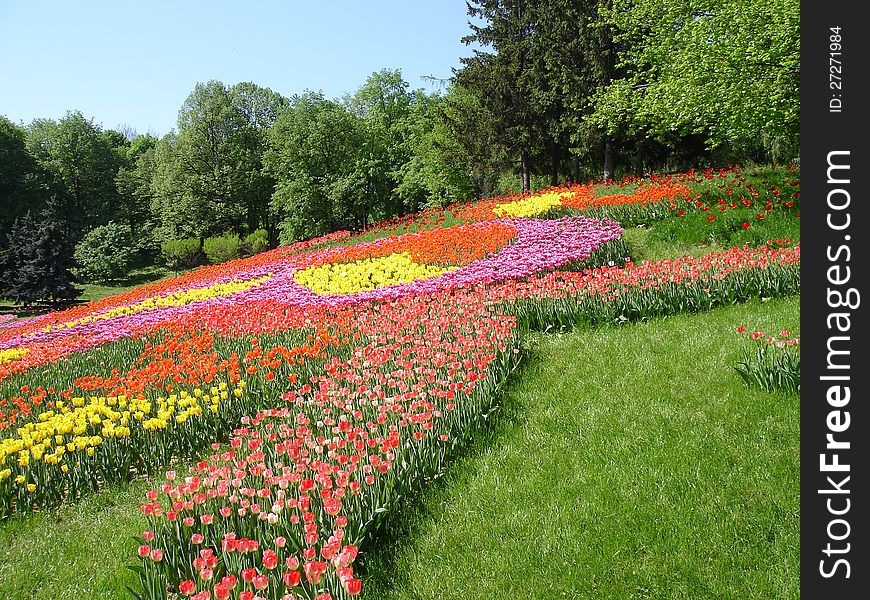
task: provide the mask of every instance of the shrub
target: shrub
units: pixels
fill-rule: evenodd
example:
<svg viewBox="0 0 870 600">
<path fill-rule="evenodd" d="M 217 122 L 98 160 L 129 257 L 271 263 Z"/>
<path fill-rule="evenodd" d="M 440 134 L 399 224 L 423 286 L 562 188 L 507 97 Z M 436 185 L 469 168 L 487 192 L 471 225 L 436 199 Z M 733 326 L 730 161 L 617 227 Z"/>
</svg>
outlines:
<svg viewBox="0 0 870 600">
<path fill-rule="evenodd" d="M 269 248 L 269 240 L 267 231 L 264 229 L 258 229 L 246 236 L 245 241 L 245 246 L 251 254 L 257 254 Z"/>
<path fill-rule="evenodd" d="M 161 244 L 161 255 L 169 268 L 173 269 L 176 273 L 183 268 L 189 268 L 195 266 L 199 260 L 200 256 L 200 245 L 199 240 L 192 238 L 177 240 L 170 240 Z"/>
<path fill-rule="evenodd" d="M 205 239 L 203 248 L 208 261 L 213 264 L 219 264 L 237 258 L 240 254 L 242 243 L 238 235 L 228 233 L 219 237 L 210 237 Z"/>
<path fill-rule="evenodd" d="M 97 227 L 88 232 L 75 248 L 74 257 L 79 266 L 74 271 L 77 276 L 87 283 L 104 283 L 122 278 L 128 274 L 136 255 L 136 249 L 132 242 L 129 228 L 119 223 L 111 222 L 105 225 Z"/>
</svg>

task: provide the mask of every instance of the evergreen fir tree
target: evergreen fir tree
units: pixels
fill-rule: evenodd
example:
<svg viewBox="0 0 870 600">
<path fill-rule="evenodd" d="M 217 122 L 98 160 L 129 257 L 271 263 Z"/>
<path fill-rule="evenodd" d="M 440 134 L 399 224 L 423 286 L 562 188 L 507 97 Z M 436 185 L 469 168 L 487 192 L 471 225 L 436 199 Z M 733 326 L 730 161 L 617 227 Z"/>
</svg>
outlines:
<svg viewBox="0 0 870 600">
<path fill-rule="evenodd" d="M 76 279 L 70 270 L 74 265 L 74 239 L 65 229 L 53 202 L 49 202 L 48 208 L 42 212 L 38 221 L 29 213 L 24 217 L 17 219 L 8 238 L 7 248 L 3 255 L 0 277 L 1 295 L 17 303 L 28 305 L 39 302 L 50 302 L 54 304 L 71 301 L 81 295 L 82 290 L 74 286 Z"/>
</svg>

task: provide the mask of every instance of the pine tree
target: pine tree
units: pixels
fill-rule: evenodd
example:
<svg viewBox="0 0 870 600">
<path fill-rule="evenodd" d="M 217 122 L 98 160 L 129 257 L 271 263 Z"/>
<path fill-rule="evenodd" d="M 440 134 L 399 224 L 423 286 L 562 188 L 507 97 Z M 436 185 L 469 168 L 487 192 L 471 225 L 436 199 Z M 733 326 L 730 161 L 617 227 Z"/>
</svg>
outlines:
<svg viewBox="0 0 870 600">
<path fill-rule="evenodd" d="M 456 72 L 455 83 L 476 95 L 484 109 L 491 115 L 498 139 L 519 162 L 523 190 L 529 190 L 533 154 L 541 143 L 544 123 L 534 93 L 540 73 L 537 67 L 533 39 L 538 26 L 529 0 L 472 0 L 467 3 L 469 16 L 484 22 L 480 25 L 468 23 L 472 33 L 461 40 L 467 45 L 476 44 L 492 51 L 474 50 L 473 56 L 460 59 L 464 67 Z"/>
<path fill-rule="evenodd" d="M 48 208 L 42 212 L 38 221 L 29 213 L 15 222 L 8 238 L 7 248 L 3 255 L 0 277 L 0 295 L 13 301 L 27 306 L 39 302 L 50 302 L 54 304 L 71 301 L 81 295 L 82 290 L 74 286 L 76 279 L 70 270 L 74 265 L 74 238 L 66 231 L 53 202 L 49 202 Z"/>
<path fill-rule="evenodd" d="M 20 283 L 19 276 L 21 267 L 25 258 L 26 250 L 31 242 L 35 226 L 31 213 L 27 212 L 13 221 L 9 233 L 3 241 L 3 246 L 0 252 L 0 298 L 18 302 Z"/>
</svg>

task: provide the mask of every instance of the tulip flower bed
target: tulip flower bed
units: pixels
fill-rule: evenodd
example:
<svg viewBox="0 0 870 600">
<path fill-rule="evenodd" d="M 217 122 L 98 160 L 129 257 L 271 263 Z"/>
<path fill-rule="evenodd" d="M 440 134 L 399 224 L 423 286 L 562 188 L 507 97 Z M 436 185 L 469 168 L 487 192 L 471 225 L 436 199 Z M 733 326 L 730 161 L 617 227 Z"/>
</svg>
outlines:
<svg viewBox="0 0 870 600">
<path fill-rule="evenodd" d="M 66 355 L 151 329 L 163 323 L 171 323 L 174 316 L 187 314 L 193 306 L 199 304 L 193 290 L 242 280 L 241 273 L 254 277 L 265 274 L 264 265 L 293 264 L 293 257 L 303 252 L 327 246 L 348 238 L 349 232 L 341 231 L 247 258 L 202 268 L 176 278 L 138 287 L 126 293 L 105 298 L 97 302 L 78 306 L 62 311 L 10 322 L 0 330 L 0 349 L 25 348 L 29 351 L 25 358 L 0 364 L 0 383 L 13 374 L 22 373 L 33 367 L 54 363 Z M 135 319 L 125 318 L 130 306 L 154 303 L 164 310 L 141 310 Z M 171 303 L 163 300 L 180 292 L 185 293 L 175 310 L 165 310 Z M 5 390 L 0 387 L 0 399 Z M 115 318 L 106 318 L 111 312 Z M 217 299 L 220 293 L 211 295 Z M 0 412 L 0 428 L 3 419 Z"/>
<path fill-rule="evenodd" d="M 738 333 L 747 335 L 752 343 L 751 349 L 744 350 L 743 357 L 734 368 L 746 383 L 769 392 L 781 392 L 795 394 L 800 392 L 800 336 L 795 336 L 789 331 L 782 331 L 776 336 L 770 335 L 761 330 L 749 333 L 745 326 L 738 326 Z"/>
<path fill-rule="evenodd" d="M 615 193 L 609 186 L 578 186 L 485 201 L 455 210 L 455 224 L 357 243 L 344 232 L 194 272 L 83 307 L 12 323 L 0 329 L 0 518 L 67 502 L 112 482 L 152 473 L 211 447 L 210 455 L 185 473 L 169 472 L 163 484 L 148 493 L 142 512 L 147 524 L 138 549 L 141 588 L 133 593 L 142 598 L 338 599 L 359 594 L 362 586 L 355 560 L 372 542 L 385 517 L 445 468 L 458 449 L 465 447 L 493 408 L 496 392 L 519 362 L 519 339 L 525 330 L 620 322 L 799 292 L 800 245 L 786 240 L 676 260 L 633 263 L 621 236 L 621 224 L 600 216 L 616 210 L 638 218 L 676 218 L 672 203 L 696 206 L 688 176 L 626 184 Z"/>
<path fill-rule="evenodd" d="M 602 267 L 575 272 L 554 272 L 525 281 L 511 281 L 494 287 L 490 293 L 512 304 L 511 310 L 527 328 L 545 330 L 555 327 L 593 326 L 600 324 L 639 320 L 685 312 L 695 312 L 726 304 L 733 304 L 753 298 L 776 297 L 800 293 L 800 244 L 794 246 L 780 245 L 734 248 L 724 252 L 714 252 L 700 258 L 688 257 L 651 263 L 645 260 L 641 264 L 627 263 L 625 267 Z"/>
<path fill-rule="evenodd" d="M 144 598 L 158 598 L 166 588 L 223 598 L 341 597 L 357 594 L 360 584 L 351 564 L 359 549 L 367 543 L 385 515 L 427 479 L 439 473 L 453 450 L 464 445 L 491 406 L 493 390 L 517 364 L 516 343 L 520 323 L 540 326 L 572 322 L 609 322 L 700 309 L 753 297 L 795 293 L 799 284 L 799 246 L 734 250 L 697 259 L 553 273 L 521 281 L 509 280 L 486 288 L 467 286 L 358 305 L 351 326 L 371 341 L 344 360 L 330 359 L 320 376 L 283 394 L 286 406 L 259 413 L 236 431 L 228 449 L 215 446 L 215 454 L 177 484 L 175 475 L 142 507 L 149 523 L 140 550 Z"/>
<path fill-rule="evenodd" d="M 692 170 L 681 174 L 652 175 L 648 178 L 629 177 L 619 181 L 566 184 L 538 191 L 504 195 L 468 203 L 457 203 L 444 207 L 427 209 L 419 213 L 375 224 L 362 234 L 350 238 L 350 242 L 366 240 L 407 232 L 510 217 L 553 216 L 578 213 L 619 222 L 624 227 L 650 223 L 698 214 L 704 219 L 697 224 L 714 223 L 721 227 L 721 221 L 736 222 L 738 228 L 747 229 L 762 222 L 767 217 L 780 212 L 799 219 L 799 169 L 794 166 L 778 169 L 745 169 L 737 165 L 719 169 Z"/>
<path fill-rule="evenodd" d="M 341 353 L 324 351 L 330 345 L 349 351 L 336 332 L 349 327 L 351 310 L 373 301 L 430 294 L 444 289 L 521 277 L 590 256 L 598 246 L 618 238 L 622 230 L 614 223 L 577 217 L 546 221 L 524 219 L 457 226 L 453 229 L 407 235 L 346 248 L 334 247 L 298 255 L 275 254 L 267 264 L 262 258 L 245 273 L 239 266 L 198 279 L 195 285 L 71 319 L 31 323 L 30 330 L 8 332 L 4 360 L 23 362 L 47 346 L 72 353 L 71 371 L 79 375 L 68 387 L 23 384 L 18 394 L 5 399 L 4 429 L 14 424 L 15 432 L 0 439 L 0 516 L 58 504 L 113 481 L 153 470 L 179 455 L 191 455 L 211 441 L 220 439 L 243 415 L 280 404 L 282 387 L 299 380 L 307 382 L 297 393 L 306 394 L 316 361 L 339 357 Z M 236 323 L 251 323 L 263 304 L 279 298 L 281 303 L 268 312 L 284 321 L 248 334 L 282 334 L 262 354 L 243 351 L 233 338 L 214 339 L 214 333 L 239 333 Z M 360 274 L 340 282 L 318 279 L 318 269 L 329 266 L 339 275 L 352 271 L 357 262 L 413 256 L 420 262 L 396 279 L 378 262 L 363 284 Z M 81 367 L 98 354 L 80 352 L 100 343 L 114 356 L 109 374 L 98 375 Z M 356 339 L 380 332 L 352 326 Z M 313 306 L 327 311 L 316 321 L 311 321 Z M 312 338 L 301 343 L 299 331 Z M 250 388 L 244 378 L 256 375 Z"/>
</svg>

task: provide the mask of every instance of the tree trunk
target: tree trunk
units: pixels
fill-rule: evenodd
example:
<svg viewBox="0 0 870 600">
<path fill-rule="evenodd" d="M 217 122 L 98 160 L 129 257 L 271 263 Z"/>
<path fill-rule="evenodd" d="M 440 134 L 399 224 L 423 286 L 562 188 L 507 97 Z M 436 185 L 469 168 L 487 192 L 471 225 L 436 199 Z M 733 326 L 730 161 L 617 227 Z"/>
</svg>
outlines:
<svg viewBox="0 0 870 600">
<path fill-rule="evenodd" d="M 604 156 L 604 166 L 603 181 L 611 181 L 614 177 L 614 165 L 615 161 L 614 152 L 614 146 L 612 138 L 607 137 L 605 141 Z"/>
<path fill-rule="evenodd" d="M 573 168 L 572 179 L 575 184 L 580 182 L 580 160 L 578 156 L 574 156 L 573 163 Z"/>
<path fill-rule="evenodd" d="M 551 145 L 551 149 L 550 182 L 550 186 L 556 186 L 561 182 L 559 181 L 560 151 L 560 145 L 554 142 Z"/>
<path fill-rule="evenodd" d="M 523 148 L 521 152 L 521 161 L 522 183 L 522 192 L 530 191 L 530 160 L 527 149 Z"/>
<path fill-rule="evenodd" d="M 637 145 L 636 151 L 633 157 L 634 166 L 634 170 L 635 176 L 639 178 L 643 177 L 644 173 L 643 162 L 643 153 L 640 144 Z"/>
</svg>

